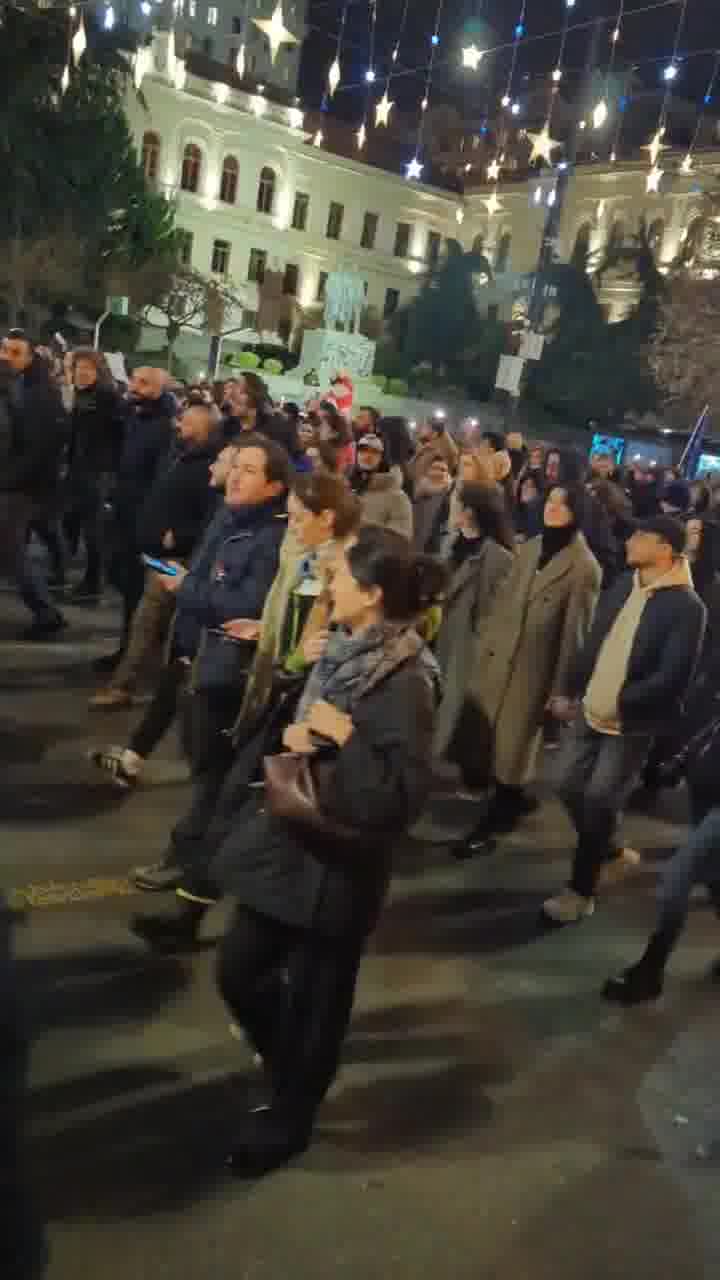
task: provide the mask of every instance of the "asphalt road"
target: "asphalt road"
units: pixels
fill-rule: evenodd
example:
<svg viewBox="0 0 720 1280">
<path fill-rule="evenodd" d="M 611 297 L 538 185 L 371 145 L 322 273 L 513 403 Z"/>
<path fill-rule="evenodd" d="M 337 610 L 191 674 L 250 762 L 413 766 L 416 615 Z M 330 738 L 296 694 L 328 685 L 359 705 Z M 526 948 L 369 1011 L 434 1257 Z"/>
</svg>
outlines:
<svg viewBox="0 0 720 1280">
<path fill-rule="evenodd" d="M 718 1216 L 720 1040 L 716 990 L 705 975 L 720 946 L 720 931 L 705 904 L 698 902 L 664 999 L 657 1008 L 625 1014 L 604 1005 L 597 994 L 605 976 L 638 954 L 652 920 L 653 859 L 666 856 L 684 828 L 682 797 L 670 797 L 649 817 L 638 810 L 627 818 L 630 842 L 650 852 L 644 875 L 604 898 L 595 918 L 578 929 L 548 934 L 538 929 L 538 905 L 565 877 L 571 834 L 560 811 L 550 802 L 490 859 L 462 867 L 449 862 L 445 841 L 472 819 L 472 805 L 444 797 L 401 859 L 391 903 L 365 963 L 343 1074 L 323 1110 L 317 1141 L 301 1162 L 257 1184 L 235 1183 L 226 1176 L 222 1158 L 254 1071 L 246 1051 L 229 1037 L 224 1009 L 214 989 L 212 935 L 223 926 L 220 913 L 208 923 L 208 948 L 187 961 L 149 957 L 126 930 L 127 915 L 139 903 L 124 878 L 130 866 L 159 852 L 184 799 L 184 771 L 174 739 L 166 744 L 141 790 L 127 799 L 96 778 L 83 756 L 91 742 L 122 741 L 131 715 L 90 716 L 91 658 L 112 646 L 113 612 L 70 610 L 73 626 L 61 643 L 30 648 L 12 641 L 22 615 L 7 595 L 0 597 L 0 881 L 30 905 L 19 939 L 23 987 L 37 1040 L 33 1057 L 31 1163 L 37 1195 L 49 1224 L 52 1252 L 50 1280 L 331 1280 L 399 1280 L 436 1275 L 453 1280 L 659 1280 L 715 1280 L 720 1272 Z"/>
</svg>

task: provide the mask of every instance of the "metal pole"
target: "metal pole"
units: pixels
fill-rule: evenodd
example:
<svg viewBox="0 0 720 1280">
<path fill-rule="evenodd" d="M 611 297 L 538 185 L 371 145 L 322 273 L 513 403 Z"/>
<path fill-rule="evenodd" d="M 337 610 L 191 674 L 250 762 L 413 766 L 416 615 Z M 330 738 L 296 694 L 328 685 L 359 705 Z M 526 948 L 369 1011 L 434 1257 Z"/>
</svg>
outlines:
<svg viewBox="0 0 720 1280">
<path fill-rule="evenodd" d="M 555 200 L 548 210 L 528 307 L 528 323 L 531 331 L 538 331 L 542 325 L 547 302 L 546 275 L 554 263 L 561 227 L 565 200 L 576 163 L 580 139 L 580 120 L 576 119 L 567 147 L 565 163 L 559 170 L 555 190 Z M 596 66 L 600 36 L 608 19 L 598 19 L 593 26 L 585 64 L 581 97 L 581 103 L 585 99 L 591 86 L 593 72 Z"/>
<path fill-rule="evenodd" d="M 99 350 L 100 337 L 100 333 L 102 326 L 105 321 L 111 314 L 110 310 L 106 310 L 100 316 L 95 326 L 94 333 L 94 350 Z"/>
</svg>

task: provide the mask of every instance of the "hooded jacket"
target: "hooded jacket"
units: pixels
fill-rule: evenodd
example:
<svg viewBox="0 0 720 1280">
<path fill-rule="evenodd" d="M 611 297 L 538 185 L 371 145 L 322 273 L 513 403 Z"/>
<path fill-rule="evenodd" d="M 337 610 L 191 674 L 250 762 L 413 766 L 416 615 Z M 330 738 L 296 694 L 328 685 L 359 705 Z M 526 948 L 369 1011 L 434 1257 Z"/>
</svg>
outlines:
<svg viewBox="0 0 720 1280">
<path fill-rule="evenodd" d="M 706 627 L 706 608 L 694 591 L 688 563 L 683 557 L 673 570 L 644 591 L 633 573 L 624 574 L 600 599 L 589 638 L 569 674 L 567 684 L 568 696 L 587 699 L 586 712 L 592 724 L 594 705 L 597 727 L 611 733 L 655 733 L 680 713 L 698 661 Z M 630 620 L 633 592 L 642 591 L 637 615 Z M 630 634 L 624 633 L 622 613 L 627 608 L 625 619 L 633 626 Z"/>
<path fill-rule="evenodd" d="M 351 477 L 351 487 L 357 493 L 362 505 L 362 524 L 378 525 L 398 533 L 411 540 L 413 536 L 413 514 L 411 502 L 402 487 L 402 476 L 398 467 L 385 472 L 365 473 L 354 471 Z"/>
</svg>

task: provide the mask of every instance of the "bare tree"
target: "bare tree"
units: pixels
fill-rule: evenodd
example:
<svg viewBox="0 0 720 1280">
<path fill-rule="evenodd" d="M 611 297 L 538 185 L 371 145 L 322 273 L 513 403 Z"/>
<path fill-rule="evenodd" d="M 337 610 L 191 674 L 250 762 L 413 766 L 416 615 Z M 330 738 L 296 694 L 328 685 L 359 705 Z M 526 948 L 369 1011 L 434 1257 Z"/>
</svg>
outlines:
<svg viewBox="0 0 720 1280">
<path fill-rule="evenodd" d="M 720 280 L 696 278 L 678 273 L 673 279 L 660 308 L 660 323 L 649 350 L 650 362 L 663 396 L 673 416 L 686 422 L 691 421 L 707 403 L 720 405 L 720 364 L 717 353 L 720 342 Z"/>
<path fill-rule="evenodd" d="M 33 310 L 43 303 L 77 295 L 78 280 L 82 278 L 84 259 L 83 245 L 70 232 L 62 231 L 55 235 L 23 240 L 15 238 L 0 246 L 0 292 L 7 300 L 9 323 L 13 327 L 19 324 L 23 315 L 32 317 Z"/>
<path fill-rule="evenodd" d="M 170 272 L 161 291 L 156 292 L 149 275 L 145 275 L 141 285 L 156 295 L 142 303 L 142 316 L 148 323 L 152 323 L 152 312 L 158 312 L 163 316 L 167 345 L 167 370 L 172 371 L 174 348 L 183 329 L 187 327 L 203 328 L 212 333 L 219 333 L 223 331 L 225 314 L 228 309 L 242 305 L 243 299 L 231 281 L 215 277 L 209 278 L 192 268 L 177 267 Z M 159 271 L 167 271 L 161 266 Z"/>
</svg>

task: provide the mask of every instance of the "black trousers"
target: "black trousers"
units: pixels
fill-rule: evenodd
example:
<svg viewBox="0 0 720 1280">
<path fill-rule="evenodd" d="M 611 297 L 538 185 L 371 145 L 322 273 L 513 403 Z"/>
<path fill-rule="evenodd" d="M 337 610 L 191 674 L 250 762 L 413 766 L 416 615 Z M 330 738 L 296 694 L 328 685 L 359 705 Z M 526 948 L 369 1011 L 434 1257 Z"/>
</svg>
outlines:
<svg viewBox="0 0 720 1280">
<path fill-rule="evenodd" d="M 199 857 L 202 862 L 205 837 L 216 810 L 221 792 L 235 755 L 233 743 L 228 731 L 236 719 L 243 696 L 243 687 L 196 692 L 188 698 L 184 712 L 186 749 L 190 760 L 192 776 L 192 799 L 188 812 L 172 831 L 170 848 L 166 856 L 166 862 L 188 868 L 195 866 Z"/>
<path fill-rule="evenodd" d="M 76 550 L 81 536 L 85 545 L 86 559 L 84 580 L 94 591 L 102 588 L 104 555 L 103 551 L 104 517 L 103 498 L 100 481 L 88 478 L 86 482 L 77 484 L 76 488 L 70 491 L 63 523 L 70 546 Z"/>
<path fill-rule="evenodd" d="M 359 966 L 365 944 L 364 938 L 332 938 L 301 930 L 238 906 L 218 951 L 218 987 L 236 1022 L 242 1027 L 266 1063 L 273 1085 L 274 1105 L 293 1117 L 311 1119 L 337 1074 L 343 1045 L 351 1015 Z M 287 969 L 289 977 L 287 985 L 276 975 Z"/>
<path fill-rule="evenodd" d="M 136 729 L 132 733 L 128 743 L 129 748 L 144 759 L 149 757 L 170 728 L 177 714 L 181 692 L 190 675 L 190 665 L 174 657 L 163 669 L 158 680 L 153 697 Z"/>
</svg>

